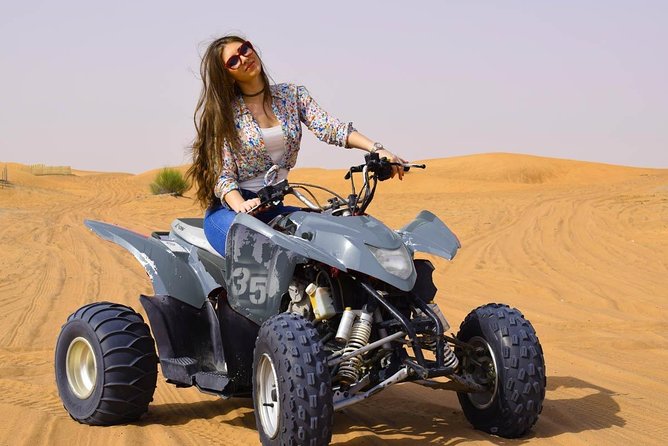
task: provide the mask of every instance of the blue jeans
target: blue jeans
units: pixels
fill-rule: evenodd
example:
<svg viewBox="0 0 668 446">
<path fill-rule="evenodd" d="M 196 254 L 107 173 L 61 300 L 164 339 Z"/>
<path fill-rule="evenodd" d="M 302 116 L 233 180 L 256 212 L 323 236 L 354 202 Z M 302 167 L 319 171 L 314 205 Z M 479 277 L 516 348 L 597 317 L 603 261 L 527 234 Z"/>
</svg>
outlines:
<svg viewBox="0 0 668 446">
<path fill-rule="evenodd" d="M 219 253 L 223 256 L 225 255 L 226 238 L 230 227 L 237 213 L 226 204 L 218 202 L 207 209 L 205 214 L 203 226 L 205 235 L 210 245 Z M 277 216 L 282 214 L 301 210 L 297 207 L 280 205 L 252 215 L 265 223 L 267 223 Z M 256 198 L 257 194 L 249 190 L 239 189 L 240 193 L 245 200 Z"/>
</svg>

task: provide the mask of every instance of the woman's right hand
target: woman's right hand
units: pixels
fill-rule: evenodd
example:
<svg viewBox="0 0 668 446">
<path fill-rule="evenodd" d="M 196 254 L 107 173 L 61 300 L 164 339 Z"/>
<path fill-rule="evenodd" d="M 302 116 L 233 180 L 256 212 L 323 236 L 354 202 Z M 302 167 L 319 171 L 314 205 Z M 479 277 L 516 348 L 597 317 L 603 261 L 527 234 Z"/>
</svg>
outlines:
<svg viewBox="0 0 668 446">
<path fill-rule="evenodd" d="M 259 205 L 260 205 L 261 202 L 259 198 L 255 198 L 247 200 L 246 200 L 237 205 L 237 206 L 234 210 L 238 213 L 248 213 L 254 208 Z"/>
<path fill-rule="evenodd" d="M 408 163 L 407 161 L 399 157 L 386 149 L 381 149 L 376 152 L 380 158 L 387 158 L 391 163 L 402 164 Z M 399 179 L 399 180 L 403 180 L 404 173 L 404 169 L 402 166 L 394 165 L 392 167 L 392 173 L 390 178 L 394 178 L 397 174 Z"/>
</svg>

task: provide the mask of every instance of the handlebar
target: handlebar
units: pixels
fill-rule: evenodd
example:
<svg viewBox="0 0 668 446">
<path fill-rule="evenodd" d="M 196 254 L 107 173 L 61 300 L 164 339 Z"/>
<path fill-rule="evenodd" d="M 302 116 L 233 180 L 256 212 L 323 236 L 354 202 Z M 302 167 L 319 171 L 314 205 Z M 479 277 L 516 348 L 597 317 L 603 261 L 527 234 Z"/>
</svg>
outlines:
<svg viewBox="0 0 668 446">
<path fill-rule="evenodd" d="M 344 177 L 346 180 L 350 179 L 353 173 L 364 172 L 365 167 L 370 172 L 377 173 L 379 181 L 383 181 L 391 177 L 392 166 L 398 166 L 402 167 L 404 171 L 409 171 L 411 167 L 425 169 L 426 165 L 425 164 L 405 163 L 397 163 L 391 162 L 385 158 L 379 158 L 379 155 L 375 153 L 371 153 L 365 156 L 365 164 L 351 167 Z"/>
<path fill-rule="evenodd" d="M 426 169 L 426 164 L 406 163 L 397 163 L 391 162 L 386 158 L 381 159 L 377 153 L 370 153 L 365 156 L 365 163 L 357 166 L 352 166 L 346 174 L 345 179 L 351 179 L 352 194 L 346 199 L 324 187 L 311 184 L 289 184 L 286 179 L 274 184 L 275 176 L 271 178 L 265 177 L 265 187 L 258 192 L 261 204 L 253 208 L 249 213 L 253 213 L 264 206 L 279 205 L 287 194 L 292 194 L 313 211 L 324 211 L 345 207 L 353 215 L 363 214 L 373 198 L 377 181 L 383 181 L 388 179 L 392 176 L 393 166 L 400 166 L 405 172 L 412 168 Z M 309 190 L 310 187 L 321 189 L 335 196 L 329 200 L 329 205 L 321 206 Z M 358 195 L 355 190 L 355 186 L 352 177 L 352 173 L 364 173 L 364 184 Z M 302 189 L 314 199 L 311 200 L 295 189 Z"/>
</svg>

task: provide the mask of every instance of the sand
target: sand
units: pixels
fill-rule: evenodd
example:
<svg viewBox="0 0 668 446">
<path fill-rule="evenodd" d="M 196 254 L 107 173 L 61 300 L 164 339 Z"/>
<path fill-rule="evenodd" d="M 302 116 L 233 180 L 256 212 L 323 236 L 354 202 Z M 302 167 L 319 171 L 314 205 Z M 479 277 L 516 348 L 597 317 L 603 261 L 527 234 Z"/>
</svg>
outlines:
<svg viewBox="0 0 668 446">
<path fill-rule="evenodd" d="M 489 154 L 427 161 L 427 171 L 411 171 L 403 181 L 382 182 L 369 212 L 397 229 L 425 208 L 440 216 L 459 237 L 463 246 L 452 263 L 434 257 L 438 302 L 455 331 L 469 310 L 488 302 L 503 302 L 519 308 L 534 325 L 544 349 L 548 374 L 546 399 L 541 417 L 527 439 L 508 441 L 473 430 L 463 416 L 454 393 L 427 389 L 414 384 L 398 385 L 364 402 L 336 414 L 332 444 L 351 445 L 558 444 L 664 444 L 668 422 L 668 170 L 634 168 L 507 154 Z M 173 218 L 203 214 L 191 199 L 151 195 L 147 189 L 156 171 L 139 175 L 74 171 L 72 176 L 33 176 L 27 166 L 9 163 L 8 172 L 14 187 L 0 190 L 0 445 L 72 445 L 199 444 L 254 445 L 259 443 L 250 399 L 223 400 L 191 389 L 176 389 L 159 377 L 154 400 L 147 415 L 135 424 L 110 427 L 87 427 L 70 419 L 57 395 L 53 367 L 54 345 L 61 326 L 72 311 L 87 303 L 104 299 L 124 303 L 142 312 L 138 294 L 153 291 L 141 265 L 123 248 L 98 238 L 82 224 L 84 219 L 104 220 L 143 233 L 168 229 Z M 342 170 L 298 169 L 291 174 L 291 180 L 316 182 L 348 194 Z"/>
</svg>

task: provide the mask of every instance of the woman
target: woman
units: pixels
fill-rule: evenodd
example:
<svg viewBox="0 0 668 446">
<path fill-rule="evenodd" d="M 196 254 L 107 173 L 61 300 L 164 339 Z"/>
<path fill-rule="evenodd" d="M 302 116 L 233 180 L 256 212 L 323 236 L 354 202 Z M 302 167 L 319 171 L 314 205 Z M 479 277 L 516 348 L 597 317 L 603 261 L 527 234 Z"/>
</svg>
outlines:
<svg viewBox="0 0 668 446">
<path fill-rule="evenodd" d="M 351 123 L 345 123 L 326 113 L 312 98 L 306 88 L 289 84 L 271 85 L 258 55 L 250 42 L 238 36 L 226 36 L 216 40 L 209 45 L 201 63 L 202 91 L 194 114 L 197 136 L 193 145 L 193 163 L 187 174 L 198 185 L 197 200 L 207 209 L 204 221 L 204 230 L 209 243 L 224 256 L 226 235 L 235 215 L 241 212 L 248 213 L 260 203 L 256 193 L 263 186 L 262 181 L 265 173 L 274 163 L 280 167 L 278 180 L 286 179 L 289 169 L 295 166 L 301 138 L 301 123 L 305 124 L 319 139 L 330 144 L 376 152 L 394 162 L 404 161 L 354 129 Z M 282 206 L 254 213 L 255 217 L 267 223 L 278 214 L 298 209 Z M 403 170 L 395 165 L 393 176 L 403 177 Z"/>
</svg>

